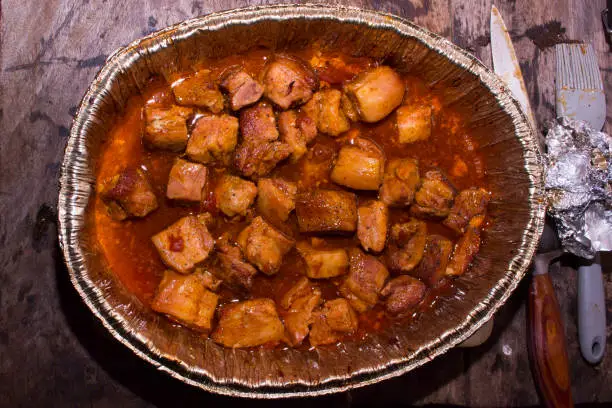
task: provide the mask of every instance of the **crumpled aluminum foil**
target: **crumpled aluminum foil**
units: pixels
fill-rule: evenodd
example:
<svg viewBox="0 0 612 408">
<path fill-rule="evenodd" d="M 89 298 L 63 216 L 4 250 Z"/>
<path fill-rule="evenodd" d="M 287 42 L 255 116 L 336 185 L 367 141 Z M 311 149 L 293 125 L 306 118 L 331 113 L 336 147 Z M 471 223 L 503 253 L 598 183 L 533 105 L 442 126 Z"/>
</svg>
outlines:
<svg viewBox="0 0 612 408">
<path fill-rule="evenodd" d="M 584 258 L 592 259 L 597 251 L 612 250 L 612 137 L 603 132 L 592 129 L 585 122 L 562 117 L 550 125 L 546 137 L 546 171 L 545 186 L 548 202 L 548 213 L 555 221 L 559 237 L 565 250 Z"/>
</svg>

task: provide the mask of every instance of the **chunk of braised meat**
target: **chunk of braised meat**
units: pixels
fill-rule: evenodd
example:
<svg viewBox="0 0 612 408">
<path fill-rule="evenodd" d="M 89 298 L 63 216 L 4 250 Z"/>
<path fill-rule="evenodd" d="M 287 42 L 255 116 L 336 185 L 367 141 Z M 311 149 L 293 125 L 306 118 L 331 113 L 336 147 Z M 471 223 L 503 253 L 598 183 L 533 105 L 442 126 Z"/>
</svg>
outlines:
<svg viewBox="0 0 612 408">
<path fill-rule="evenodd" d="M 411 208 L 411 213 L 416 216 L 427 217 L 445 217 L 449 214 L 456 193 L 455 190 L 442 173 L 438 170 L 430 170 L 424 176 L 421 186 L 415 195 L 415 203 Z"/>
<path fill-rule="evenodd" d="M 395 108 L 401 104 L 404 96 L 405 88 L 404 83 L 399 75 L 394 70 L 387 66 L 380 66 L 364 72 L 356 77 L 357 78 L 346 85 L 344 89 L 347 95 L 353 103 L 360 116 L 362 121 L 371 123 L 376 122 L 384 118 L 392 112 Z"/>
<path fill-rule="evenodd" d="M 400 144 L 401 143 L 411 143 L 419 141 L 424 141 L 429 139 L 431 135 L 432 117 L 432 110 L 431 106 L 422 106 L 424 105 L 415 106 L 409 105 L 411 106 L 402 106 L 396 110 L 396 118 Z"/>
<path fill-rule="evenodd" d="M 453 247 L 452 242 L 446 238 L 438 235 L 428 235 L 422 260 L 417 267 L 410 272 L 410 273 L 431 286 L 435 285 L 445 274 Z"/>
<path fill-rule="evenodd" d="M 176 152 L 180 152 L 184 150 L 188 141 L 188 136 L 187 119 L 193 115 L 193 109 L 174 105 L 169 107 L 163 107 L 152 105 L 146 105 L 144 109 L 144 114 L 146 126 L 143 136 L 143 140 L 145 144 L 151 147 L 168 150 Z"/>
<path fill-rule="evenodd" d="M 223 282 L 227 287 L 234 288 L 241 290 L 249 290 L 253 284 L 254 277 L 257 273 L 256 269 L 246 261 L 240 248 L 230 242 L 230 238 L 228 234 L 224 234 L 216 240 L 217 258 L 219 262 L 219 268 L 212 270 Z"/>
<path fill-rule="evenodd" d="M 99 190 L 100 197 L 107 207 L 110 216 L 116 220 L 123 220 L 129 217 L 143 217 L 158 208 L 157 199 L 149 182 L 146 175 L 142 170 L 135 168 L 126 168 L 119 173 L 105 180 L 100 183 Z"/>
<path fill-rule="evenodd" d="M 228 304 L 221 309 L 218 324 L 211 336 L 212 340 L 224 346 L 233 348 L 244 347 L 253 347 L 265 344 L 276 344 L 284 339 L 284 327 L 278 315 L 274 301 L 267 298 L 259 298 L 235 303 Z"/>
<path fill-rule="evenodd" d="M 206 260 L 214 245 L 214 241 L 206 226 L 206 219 L 199 216 L 190 215 L 180 219 L 162 231 L 153 236 L 152 240 L 161 257 L 163 262 L 169 267 L 181 273 L 185 274 L 189 273 L 194 269 L 195 265 Z"/>
<path fill-rule="evenodd" d="M 336 343 L 343 335 L 355 332 L 358 327 L 358 319 L 355 312 L 347 300 L 340 298 L 326 301 L 318 312 L 315 312 L 314 320 L 310 331 L 309 340 L 312 346 Z"/>
<path fill-rule="evenodd" d="M 338 158 L 333 168 L 330 176 L 331 180 L 338 184 L 357 190 L 378 190 L 383 180 L 385 161 L 384 152 L 373 142 L 362 138 L 358 138 L 353 145 L 343 146 L 339 152 Z"/>
<path fill-rule="evenodd" d="M 252 182 L 239 177 L 225 174 L 219 179 L 214 189 L 215 193 L 216 201 L 218 207 L 223 213 L 229 217 L 233 217 L 238 215 L 242 216 L 246 215 L 247 210 L 253 203 L 258 192 L 256 185 Z"/>
<path fill-rule="evenodd" d="M 293 57 L 278 55 L 273 58 L 273 60 L 266 65 L 263 77 L 264 92 L 265 96 L 285 111 L 291 107 L 302 104 L 308 101 L 318 87 L 318 80 L 316 75 L 309 65 L 305 62 Z"/>
<path fill-rule="evenodd" d="M 296 201 L 296 212 L 299 228 L 301 232 L 352 232 L 356 230 L 357 220 L 357 211 L 356 198 L 355 194 L 343 191 L 333 190 L 317 189 L 298 194 Z"/>
<path fill-rule="evenodd" d="M 190 162 L 179 158 L 175 162 L 170 170 L 166 193 L 166 196 L 170 199 L 189 201 L 201 201 L 203 197 L 203 190 L 207 180 L 207 168 L 201 164 Z"/>
<path fill-rule="evenodd" d="M 215 163 L 221 163 L 225 165 L 229 165 L 232 159 L 233 153 L 238 140 L 238 120 L 232 116 L 226 115 L 214 116 L 216 115 L 204 115 L 197 120 L 192 130 L 186 150 L 187 155 L 193 160 L 204 164 Z"/>
<path fill-rule="evenodd" d="M 408 206 L 413 202 L 415 194 L 421 182 L 419 172 L 418 159 L 393 159 L 389 161 L 386 168 L 381 189 L 379 194 L 382 201 L 389 206 L 399 207 Z"/>
<path fill-rule="evenodd" d="M 453 254 L 445 272 L 446 276 L 460 276 L 466 271 L 480 248 L 481 240 L 481 232 L 480 227 L 483 221 L 484 216 L 480 215 L 472 218 L 469 223 L 465 231 L 456 244 L 454 248 Z"/>
<path fill-rule="evenodd" d="M 470 220 L 474 217 L 484 214 L 490 198 L 490 194 L 482 188 L 469 188 L 471 189 L 462 190 L 457 196 L 448 216 L 442 223 L 458 233 L 464 233 Z"/>
<path fill-rule="evenodd" d="M 244 143 L 261 143 L 274 141 L 278 139 L 279 133 L 276 124 L 276 120 L 273 109 L 269 104 L 261 102 L 256 105 L 243 110 L 240 114 L 240 129 Z"/>
<path fill-rule="evenodd" d="M 307 151 L 307 146 L 313 141 L 317 134 L 316 122 L 304 112 L 298 112 L 292 110 L 281 112 L 278 117 L 278 122 L 281 140 L 291 147 L 291 162 L 297 162 Z"/>
<path fill-rule="evenodd" d="M 214 113 L 218 113 L 222 111 L 224 107 L 224 100 L 223 96 L 212 79 L 210 70 L 201 70 L 173 85 L 172 88 L 177 103 L 181 105 L 191 105 L 207 109 Z"/>
<path fill-rule="evenodd" d="M 211 291 L 216 292 L 218 291 L 223 282 L 222 279 L 218 278 L 215 274 L 213 274 L 209 268 L 196 267 L 193 274 L 197 274 L 201 276 L 201 279 L 205 288 Z"/>
<path fill-rule="evenodd" d="M 407 275 L 403 275 L 390 280 L 381 291 L 381 295 L 385 298 L 385 308 L 388 313 L 392 315 L 405 315 L 412 310 L 417 304 L 421 302 L 425 295 L 426 289 L 426 284 L 415 278 Z"/>
<path fill-rule="evenodd" d="M 260 215 L 251 221 L 251 224 L 241 231 L 237 239 L 238 244 L 242 249 L 247 260 L 258 268 L 262 272 L 268 275 L 272 275 L 277 273 L 282 263 L 283 257 L 292 249 L 295 244 L 294 240 L 275 228 L 264 220 Z"/>
<path fill-rule="evenodd" d="M 321 302 L 322 295 L 321 290 L 313 285 L 307 278 L 302 277 L 294 286 L 288 290 L 282 298 L 279 306 L 287 310 L 283 315 L 284 324 L 292 344 L 297 345 L 301 344 L 304 339 L 308 334 L 312 323 L 313 311 Z"/>
<path fill-rule="evenodd" d="M 232 110 L 236 111 L 246 106 L 254 104 L 260 99 L 263 94 L 263 87 L 259 82 L 255 80 L 242 68 L 236 68 L 228 71 L 221 79 L 220 86 L 228 92 L 230 100 L 230 106 Z"/>
<path fill-rule="evenodd" d="M 342 285 L 340 289 L 341 294 L 346 298 L 357 311 L 362 312 L 372 308 L 377 302 L 381 291 L 389 275 L 389 272 L 383 263 L 373 256 L 364 254 L 361 250 L 357 248 L 350 249 L 350 267 L 349 274 Z"/>
<path fill-rule="evenodd" d="M 353 103 L 347 95 L 343 92 L 341 99 L 341 108 L 346 117 L 351 121 L 355 122 L 359 121 L 359 113 Z"/>
<path fill-rule="evenodd" d="M 207 289 L 207 279 L 204 274 L 197 272 L 187 275 L 182 275 L 170 270 L 166 270 L 151 303 L 151 308 L 155 311 L 161 313 L 178 322 L 200 331 L 207 331 L 211 329 L 212 325 L 212 321 L 218 301 L 218 295 L 208 290 Z"/>
<path fill-rule="evenodd" d="M 322 184 L 329 182 L 329 175 L 335 159 L 336 157 L 336 151 L 334 147 L 328 144 L 319 143 L 315 143 L 308 151 L 301 163 L 300 179 L 298 181 L 298 187 L 303 190 L 306 190 L 318 187 Z"/>
<path fill-rule="evenodd" d="M 349 265 L 349 259 L 346 250 L 342 248 L 328 249 L 322 249 L 316 248 L 304 241 L 300 241 L 296 246 L 299 253 L 306 263 L 306 276 L 312 279 L 324 279 L 331 278 L 343 275 L 348 271 Z"/>
<path fill-rule="evenodd" d="M 349 130 L 351 125 L 349 120 L 342 108 L 342 101 L 343 93 L 337 89 L 327 88 L 314 94 L 312 98 L 302 109 L 312 118 L 314 118 L 318 131 L 335 137 Z"/>
<path fill-rule="evenodd" d="M 364 205 L 358 207 L 358 217 L 357 236 L 362 246 L 366 251 L 381 252 L 384 248 L 387 236 L 389 213 L 387 206 L 382 201 L 372 201 Z"/>
<path fill-rule="evenodd" d="M 281 178 L 261 178 L 257 184 L 258 191 L 257 202 L 257 209 L 264 217 L 272 221 L 287 221 L 290 213 L 294 210 L 297 191 L 297 187 L 295 183 L 287 181 Z"/>
<path fill-rule="evenodd" d="M 388 247 L 386 253 L 387 266 L 392 270 L 402 273 L 411 271 L 417 266 L 423 257 L 427 240 L 427 226 L 425 222 L 415 219 L 411 219 L 406 222 L 395 224 L 391 227 Z"/>
</svg>

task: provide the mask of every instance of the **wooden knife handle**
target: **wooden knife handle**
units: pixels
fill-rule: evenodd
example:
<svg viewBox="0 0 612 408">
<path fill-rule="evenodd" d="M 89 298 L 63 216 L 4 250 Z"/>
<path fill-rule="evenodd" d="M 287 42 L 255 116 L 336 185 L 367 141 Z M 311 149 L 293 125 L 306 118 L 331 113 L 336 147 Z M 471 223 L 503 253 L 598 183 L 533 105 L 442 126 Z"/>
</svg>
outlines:
<svg viewBox="0 0 612 408">
<path fill-rule="evenodd" d="M 549 273 L 533 275 L 529 292 L 528 313 L 528 343 L 530 360 L 535 383 L 540 393 L 543 405 L 550 407 L 573 407 L 569 372 L 568 355 L 562 322 L 558 303 Z"/>
</svg>

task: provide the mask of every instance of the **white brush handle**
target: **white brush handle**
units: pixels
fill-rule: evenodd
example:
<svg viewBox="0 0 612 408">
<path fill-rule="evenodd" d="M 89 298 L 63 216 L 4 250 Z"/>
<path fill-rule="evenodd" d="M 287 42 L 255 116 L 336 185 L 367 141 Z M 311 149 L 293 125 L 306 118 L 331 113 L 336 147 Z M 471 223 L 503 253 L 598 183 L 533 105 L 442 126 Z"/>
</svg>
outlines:
<svg viewBox="0 0 612 408">
<path fill-rule="evenodd" d="M 596 364 L 600 362 L 605 354 L 606 340 L 606 308 L 601 265 L 597 262 L 591 263 L 593 264 L 580 266 L 578 270 L 578 317 L 579 339 L 581 352 L 586 360 L 592 364 Z"/>
</svg>

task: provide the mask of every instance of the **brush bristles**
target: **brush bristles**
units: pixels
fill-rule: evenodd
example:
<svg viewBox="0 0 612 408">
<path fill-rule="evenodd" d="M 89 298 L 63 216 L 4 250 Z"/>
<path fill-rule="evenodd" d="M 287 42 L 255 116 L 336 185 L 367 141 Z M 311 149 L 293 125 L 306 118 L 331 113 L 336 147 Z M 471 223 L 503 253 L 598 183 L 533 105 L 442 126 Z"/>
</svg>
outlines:
<svg viewBox="0 0 612 408">
<path fill-rule="evenodd" d="M 556 83 L 558 89 L 580 89 L 585 90 L 589 89 L 598 90 L 603 90 L 603 84 L 594 50 L 590 44 L 558 44 L 556 47 Z"/>
</svg>

